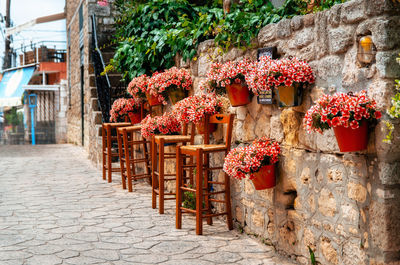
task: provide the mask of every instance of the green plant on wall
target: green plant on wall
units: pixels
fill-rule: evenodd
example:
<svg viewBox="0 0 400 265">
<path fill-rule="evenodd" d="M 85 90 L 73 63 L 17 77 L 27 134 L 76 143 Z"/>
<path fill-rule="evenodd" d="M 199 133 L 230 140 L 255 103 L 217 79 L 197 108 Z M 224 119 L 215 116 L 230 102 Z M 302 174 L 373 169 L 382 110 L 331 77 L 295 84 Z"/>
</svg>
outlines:
<svg viewBox="0 0 400 265">
<path fill-rule="evenodd" d="M 269 0 L 243 0 L 233 1 L 230 14 L 224 15 L 222 7 L 222 0 L 189 1 L 185 0 L 143 0 L 139 1 L 133 0 L 126 1 L 116 0 L 115 5 L 119 14 L 116 20 L 116 33 L 111 43 L 116 49 L 115 56 L 105 71 L 114 69 L 122 73 L 124 79 L 129 80 L 144 73 L 151 74 L 156 71 L 166 69 L 175 65 L 175 57 L 178 53 L 185 60 L 195 59 L 199 43 L 208 39 L 214 39 L 216 44 L 224 51 L 233 46 L 243 48 L 251 46 L 253 40 L 258 34 L 262 27 L 270 23 L 275 23 L 284 18 L 288 18 L 303 13 L 306 3 L 301 0 L 287 0 L 283 6 L 275 9 Z M 343 2 L 345 0 L 327 0 L 321 2 L 319 9 L 329 8 L 334 4 Z"/>
<path fill-rule="evenodd" d="M 22 124 L 23 120 L 23 114 L 18 112 L 16 107 L 13 107 L 11 110 L 6 113 L 5 114 L 5 120 L 8 125 L 17 126 L 21 124 Z"/>
<path fill-rule="evenodd" d="M 395 88 L 397 92 L 392 99 L 392 105 L 388 110 L 387 112 L 391 119 L 396 119 L 400 118 L 400 80 L 395 80 Z M 394 127 L 393 123 L 389 121 L 385 121 L 386 126 L 388 131 L 388 133 L 383 141 L 387 143 L 391 143 L 393 136 Z M 397 57 L 397 61 L 400 65 L 400 56 L 398 59 Z"/>
</svg>

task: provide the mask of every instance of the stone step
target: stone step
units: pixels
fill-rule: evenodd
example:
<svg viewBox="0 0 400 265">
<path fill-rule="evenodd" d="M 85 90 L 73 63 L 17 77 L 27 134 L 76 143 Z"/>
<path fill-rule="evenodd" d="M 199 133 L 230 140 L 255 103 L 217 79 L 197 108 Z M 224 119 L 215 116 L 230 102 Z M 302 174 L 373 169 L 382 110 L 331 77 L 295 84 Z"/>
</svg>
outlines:
<svg viewBox="0 0 400 265">
<path fill-rule="evenodd" d="M 121 75 L 119 74 L 110 74 L 108 75 L 111 86 L 111 87 L 115 87 L 119 85 L 121 79 Z M 91 87 L 95 87 L 96 85 L 95 80 L 95 76 L 94 74 L 90 74 L 89 77 L 89 86 Z"/>
<path fill-rule="evenodd" d="M 105 65 L 108 65 L 110 61 L 110 58 L 111 60 L 114 56 L 114 52 L 106 51 L 107 52 L 102 52 L 102 54 L 103 60 Z"/>
<path fill-rule="evenodd" d="M 90 107 L 91 105 L 90 109 L 93 111 L 99 111 L 98 100 L 97 98 L 91 98 L 90 101 Z"/>
<path fill-rule="evenodd" d="M 92 114 L 92 120 L 93 124 L 98 125 L 100 124 L 101 126 L 102 122 L 102 115 L 101 111 L 93 111 Z"/>
<path fill-rule="evenodd" d="M 97 88 L 95 87 L 89 87 L 90 94 L 90 98 L 92 99 L 95 98 L 97 99 L 98 97 L 97 92 Z"/>
</svg>

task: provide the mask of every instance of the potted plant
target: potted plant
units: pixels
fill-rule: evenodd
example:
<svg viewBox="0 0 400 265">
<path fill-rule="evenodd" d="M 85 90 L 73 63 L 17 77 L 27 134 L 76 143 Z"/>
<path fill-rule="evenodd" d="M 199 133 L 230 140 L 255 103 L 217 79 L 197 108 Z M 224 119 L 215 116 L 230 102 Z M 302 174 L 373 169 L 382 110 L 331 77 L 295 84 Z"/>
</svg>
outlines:
<svg viewBox="0 0 400 265">
<path fill-rule="evenodd" d="M 132 97 L 140 99 L 144 101 L 145 99 L 146 101 L 146 93 L 148 89 L 148 81 L 149 77 L 145 74 L 142 75 L 134 78 L 133 78 L 129 84 L 128 83 L 127 91 Z"/>
<path fill-rule="evenodd" d="M 254 63 L 249 69 L 249 73 L 246 77 L 246 81 L 253 93 L 257 94 L 261 91 L 276 88 L 280 107 L 286 107 L 297 106 L 301 104 L 303 90 L 305 85 L 315 83 L 315 78 L 311 68 L 307 63 L 294 57 L 274 60 L 267 56 L 261 57 L 259 62 Z"/>
<path fill-rule="evenodd" d="M 197 131 L 200 135 L 205 133 L 205 115 L 212 115 L 221 112 L 222 107 L 222 103 L 220 97 L 219 97 L 212 93 L 213 94 L 207 94 L 191 96 L 184 99 L 176 103 L 174 106 L 173 112 L 177 119 L 184 123 L 188 123 L 193 122 L 196 126 Z M 209 132 L 211 133 L 216 130 L 216 124 L 209 124 Z"/>
<path fill-rule="evenodd" d="M 246 58 L 239 61 L 229 61 L 223 64 L 217 63 L 212 63 L 211 68 L 207 74 L 207 78 L 205 82 L 202 86 L 207 87 L 209 92 L 214 92 L 221 95 L 225 90 L 227 94 L 232 106 L 236 107 L 246 105 L 251 102 L 251 95 L 246 83 L 245 77 L 248 71 L 248 69 L 251 63 L 249 59 Z"/>
<path fill-rule="evenodd" d="M 160 116 L 150 117 L 152 116 L 148 115 L 142 120 L 141 125 L 141 134 L 144 138 L 148 139 L 152 136 L 156 134 L 162 134 L 166 135 L 171 134 L 178 134 L 181 130 L 181 122 L 171 113 L 167 112 Z"/>
<path fill-rule="evenodd" d="M 140 107 L 141 105 L 141 100 L 137 98 L 120 98 L 116 100 L 115 100 L 110 111 L 110 122 L 120 122 L 127 121 L 129 116 L 129 120 L 130 119 L 132 124 L 140 123 L 141 119 Z"/>
<path fill-rule="evenodd" d="M 173 67 L 163 72 L 153 74 L 148 83 L 148 90 L 149 94 L 156 97 L 166 106 L 168 96 L 172 104 L 174 104 L 180 100 L 186 97 L 187 93 L 192 87 L 193 82 L 190 74 L 188 70 L 181 68 Z"/>
<path fill-rule="evenodd" d="M 275 165 L 278 161 L 280 152 L 280 147 L 278 143 L 265 137 L 263 137 L 254 141 L 251 145 L 232 149 L 225 158 L 225 161 L 222 169 L 231 177 L 239 179 L 243 179 L 247 177 L 252 181 L 256 190 L 260 190 L 274 187 L 276 183 L 275 176 Z"/>
<path fill-rule="evenodd" d="M 368 140 L 368 127 L 374 126 L 378 120 L 382 116 L 381 112 L 377 110 L 377 106 L 375 100 L 368 98 L 366 91 L 362 91 L 354 94 L 352 92 L 346 93 L 336 93 L 333 95 L 323 95 L 317 100 L 316 105 L 312 106 L 307 112 L 304 118 L 304 127 L 309 133 L 313 131 L 321 133 L 326 130 L 332 127 L 333 129 L 341 152 L 350 152 L 363 150 L 367 148 Z"/>
</svg>

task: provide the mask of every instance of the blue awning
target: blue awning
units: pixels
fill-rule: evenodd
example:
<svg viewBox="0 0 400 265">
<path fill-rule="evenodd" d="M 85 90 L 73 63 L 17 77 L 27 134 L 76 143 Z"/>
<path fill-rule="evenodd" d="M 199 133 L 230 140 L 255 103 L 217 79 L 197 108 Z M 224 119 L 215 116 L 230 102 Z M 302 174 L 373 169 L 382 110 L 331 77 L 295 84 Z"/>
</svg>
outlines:
<svg viewBox="0 0 400 265">
<path fill-rule="evenodd" d="M 15 106 L 22 105 L 21 100 L 22 95 L 24 91 L 23 86 L 28 84 L 34 72 L 35 68 L 33 65 L 32 67 L 28 67 L 5 72 L 2 79 L 0 83 L 0 106 Z"/>
</svg>

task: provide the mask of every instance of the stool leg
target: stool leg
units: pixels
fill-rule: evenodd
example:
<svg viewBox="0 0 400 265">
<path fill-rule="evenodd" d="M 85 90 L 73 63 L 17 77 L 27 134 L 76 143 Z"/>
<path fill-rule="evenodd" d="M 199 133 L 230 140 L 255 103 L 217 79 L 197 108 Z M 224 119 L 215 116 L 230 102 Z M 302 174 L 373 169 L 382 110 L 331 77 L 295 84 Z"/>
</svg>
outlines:
<svg viewBox="0 0 400 265">
<path fill-rule="evenodd" d="M 123 148 L 124 145 L 125 147 L 125 143 L 123 143 L 123 140 L 121 136 L 121 133 L 117 131 L 118 150 L 119 154 L 120 164 L 120 168 L 122 183 L 123 189 L 126 189 L 125 173 L 125 169 L 123 159 L 126 155 L 125 156 L 123 150 L 127 148 Z"/>
<path fill-rule="evenodd" d="M 210 187 L 208 182 L 209 180 L 210 175 L 209 164 L 209 154 L 205 154 L 204 162 L 205 166 L 204 182 L 204 186 L 207 194 L 208 193 L 210 192 Z M 211 204 L 209 198 L 210 200 L 210 195 L 206 195 L 208 196 L 205 196 L 205 207 L 207 210 L 207 214 L 211 214 Z M 212 225 L 212 217 L 208 217 L 206 218 L 208 226 L 209 225 Z"/>
<path fill-rule="evenodd" d="M 147 146 L 146 140 L 143 138 L 142 137 L 143 145 L 143 154 L 145 162 L 145 167 L 146 175 L 150 176 L 149 175 L 151 174 L 150 169 L 149 160 L 149 156 Z"/>
<path fill-rule="evenodd" d="M 126 171 L 126 180 L 128 187 L 128 191 L 131 192 L 133 191 L 132 184 L 132 178 L 131 167 L 130 154 L 130 150 L 132 146 L 127 142 L 129 142 L 128 135 L 126 131 L 124 131 L 123 137 L 125 145 L 125 153 Z M 126 190 L 126 186 L 125 184 L 125 188 Z"/>
<path fill-rule="evenodd" d="M 157 152 L 155 144 L 154 137 L 152 137 L 151 142 L 151 151 L 152 169 L 152 208 L 155 209 L 156 207 L 156 195 L 155 191 L 157 187 L 156 177 L 155 174 L 156 164 L 156 160 Z"/>
<path fill-rule="evenodd" d="M 232 213 L 231 208 L 231 204 L 230 185 L 230 178 L 225 172 L 225 195 L 226 205 L 227 219 L 228 229 L 231 230 L 233 229 Z"/>
<path fill-rule="evenodd" d="M 164 214 L 164 168 L 164 139 L 162 138 L 160 139 L 159 148 L 159 155 L 158 159 L 159 163 L 158 169 L 159 185 L 159 212 L 160 214 Z"/>
<path fill-rule="evenodd" d="M 203 151 L 202 149 L 198 149 L 196 153 L 196 234 L 198 235 L 202 235 L 202 214 L 203 190 L 203 186 L 202 182 L 203 178 Z"/>
<path fill-rule="evenodd" d="M 101 131 L 102 129 L 102 156 L 103 172 L 102 170 L 103 174 L 102 176 L 104 181 L 105 179 L 106 181 L 106 152 L 105 154 L 106 148 L 106 135 L 104 127 L 104 125 L 103 124 Z"/>
<path fill-rule="evenodd" d="M 182 225 L 182 211 L 180 207 L 181 207 L 182 203 L 182 193 L 181 186 L 183 185 L 182 176 L 182 166 L 181 151 L 180 146 L 177 146 L 176 149 L 176 229 L 181 229 Z"/>
<path fill-rule="evenodd" d="M 107 126 L 107 159 L 108 181 L 109 183 L 112 182 L 112 152 L 111 145 L 112 147 L 111 138 L 111 126 Z"/>
</svg>

